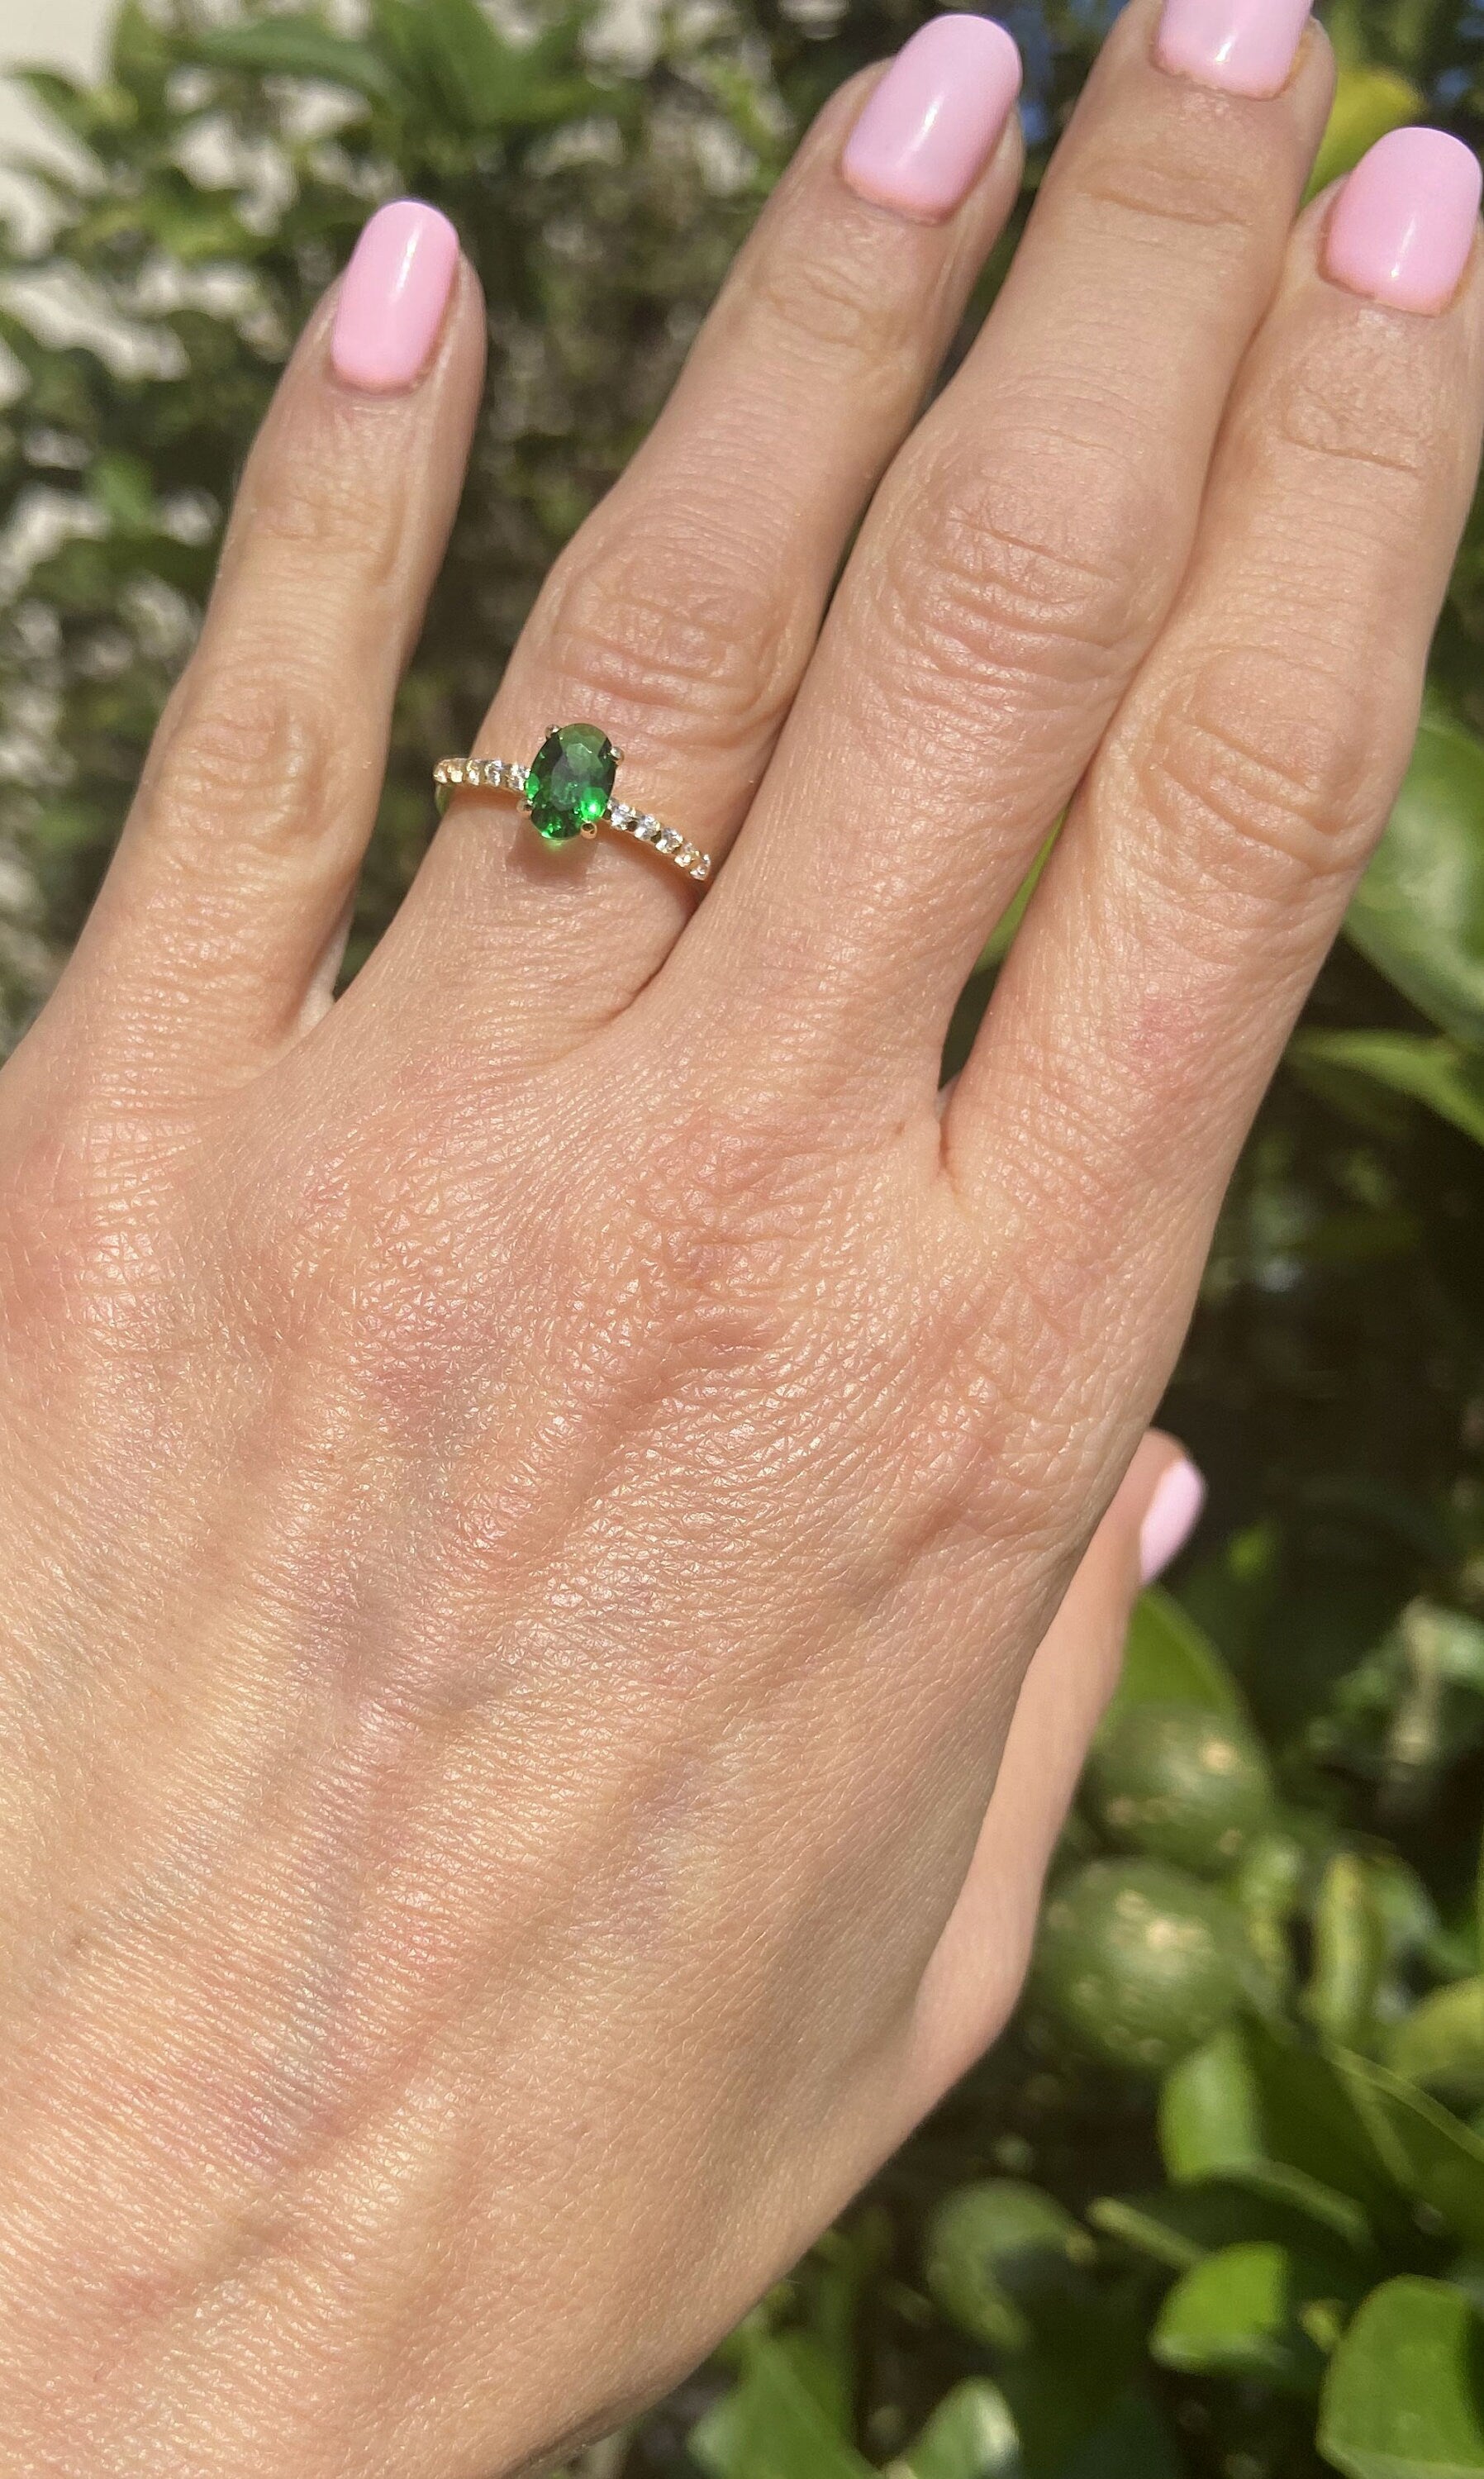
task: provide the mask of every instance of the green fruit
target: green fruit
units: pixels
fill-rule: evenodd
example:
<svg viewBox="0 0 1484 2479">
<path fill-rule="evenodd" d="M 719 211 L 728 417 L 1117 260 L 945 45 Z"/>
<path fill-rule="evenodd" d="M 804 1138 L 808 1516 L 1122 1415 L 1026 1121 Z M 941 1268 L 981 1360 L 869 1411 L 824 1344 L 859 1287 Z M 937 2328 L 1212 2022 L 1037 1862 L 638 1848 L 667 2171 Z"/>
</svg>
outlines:
<svg viewBox="0 0 1484 2479">
<path fill-rule="evenodd" d="M 1159 2074 L 1204 2042 L 1238 2005 L 1247 1966 L 1239 1916 L 1220 1895 L 1187 1873 L 1146 1858 L 1093 1861 L 1058 1885 L 1043 1913 L 1032 1982 L 1043 2006 L 1081 2051 L 1100 2063 Z"/>
<path fill-rule="evenodd" d="M 1023 2182 L 995 2180 L 962 2187 L 946 2196 L 932 2214 L 926 2233 L 924 2265 L 928 2287 L 945 2315 L 971 2338 L 1011 2353 L 1022 2352 L 1034 2342 L 1038 2313 L 1056 2320 L 1079 2267 L 1096 2251 L 1087 2234 L 1055 2198 Z"/>
<path fill-rule="evenodd" d="M 1219 1874 L 1239 1864 L 1255 1836 L 1268 1825 L 1273 1811 L 1273 1784 L 1263 1748 L 1241 1720 L 1180 1703 L 1140 1703 L 1113 1718 L 1096 1745 L 1087 1772 L 1091 1807 L 1106 1835 L 1117 1844 L 1204 1874 Z"/>
</svg>

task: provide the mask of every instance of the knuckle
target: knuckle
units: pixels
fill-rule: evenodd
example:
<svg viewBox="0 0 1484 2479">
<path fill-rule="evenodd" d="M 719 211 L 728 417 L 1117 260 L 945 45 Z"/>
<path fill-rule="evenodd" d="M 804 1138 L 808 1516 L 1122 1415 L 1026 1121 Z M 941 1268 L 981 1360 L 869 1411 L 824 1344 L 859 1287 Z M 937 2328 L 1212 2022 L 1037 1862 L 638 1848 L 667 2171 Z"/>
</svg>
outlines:
<svg viewBox="0 0 1484 2479">
<path fill-rule="evenodd" d="M 1153 622 L 1152 565 L 1134 556 L 1160 522 L 1150 486 L 1127 460 L 1105 449 L 1040 437 L 1029 465 L 1011 442 L 989 473 L 968 454 L 958 457 L 910 498 L 883 549 L 875 580 L 891 670 L 916 699 L 925 692 L 982 701 L 985 679 L 1040 693 L 1046 686 L 1094 699 L 1118 683 Z M 934 511 L 925 524 L 910 512 L 925 501 Z"/>
<path fill-rule="evenodd" d="M 1265 415 L 1279 445 L 1337 465 L 1358 467 L 1358 486 L 1369 496 L 1381 489 L 1407 504 L 1439 466 L 1439 390 L 1420 384 L 1414 357 L 1399 361 L 1391 331 L 1350 322 L 1345 330 L 1309 336 L 1279 358 L 1272 371 Z"/>
<path fill-rule="evenodd" d="M 1161 128 L 1159 147 L 1134 150 L 1113 141 L 1090 151 L 1076 186 L 1082 205 L 1092 212 L 1106 245 L 1110 223 L 1117 225 L 1119 242 L 1139 238 L 1164 248 L 1171 224 L 1225 240 L 1244 251 L 1250 249 L 1252 233 L 1269 219 L 1275 192 L 1270 167 L 1257 150 L 1233 151 L 1209 142 L 1209 132 L 1189 128 L 1180 115 Z"/>
<path fill-rule="evenodd" d="M 149 805 L 197 825 L 226 816 L 234 835 L 270 858 L 302 846 L 306 820 L 321 817 L 347 788 L 324 703 L 306 668 L 238 645 L 217 656 L 203 650 L 192 659 L 148 766 Z"/>
<path fill-rule="evenodd" d="M 883 352 L 896 344 L 920 349 L 923 305 L 920 292 L 908 300 L 877 247 L 875 230 L 867 230 L 853 243 L 841 239 L 820 251 L 798 244 L 761 248 L 738 272 L 742 311 L 750 327 L 770 340 L 770 347 L 858 366 L 873 378 L 881 372 Z"/>
<path fill-rule="evenodd" d="M 1163 700 L 1135 757 L 1141 800 L 1184 882 L 1196 853 L 1204 879 L 1215 890 L 1283 895 L 1295 878 L 1320 882 L 1349 874 L 1373 828 L 1380 800 L 1373 702 L 1358 670 L 1331 669 L 1273 653 L 1245 651 L 1211 654 Z"/>
<path fill-rule="evenodd" d="M 397 568 L 411 514 L 409 494 L 390 487 L 379 454 L 350 407 L 339 407 L 331 400 L 317 407 L 318 418 L 293 447 L 264 459 L 260 479 L 249 462 L 228 537 L 234 549 L 241 541 L 244 556 L 256 561 L 282 551 L 314 574 L 328 560 L 343 562 L 349 553 L 371 577 Z"/>
<path fill-rule="evenodd" d="M 764 574 L 754 553 L 734 537 L 717 541 L 714 528 L 698 522 L 679 537 L 631 525 L 608 544 L 581 547 L 554 576 L 541 616 L 542 672 L 654 740 L 693 735 L 709 748 L 747 750 L 771 739 L 790 703 L 803 656 L 797 615 L 781 576 Z"/>
</svg>

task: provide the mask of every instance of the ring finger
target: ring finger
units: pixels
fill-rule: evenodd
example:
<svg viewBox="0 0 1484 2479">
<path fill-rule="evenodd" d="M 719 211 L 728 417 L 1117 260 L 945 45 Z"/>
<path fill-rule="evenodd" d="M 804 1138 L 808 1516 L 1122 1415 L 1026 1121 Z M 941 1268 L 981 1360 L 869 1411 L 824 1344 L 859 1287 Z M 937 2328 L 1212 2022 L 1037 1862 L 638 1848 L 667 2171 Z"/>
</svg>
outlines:
<svg viewBox="0 0 1484 2479">
<path fill-rule="evenodd" d="M 578 533 L 548 580 L 475 744 L 477 754 L 527 761 L 551 722 L 596 722 L 625 753 L 619 792 L 718 857 L 743 817 L 814 646 L 821 611 L 861 505 L 915 413 L 958 325 L 971 285 L 1018 192 L 1021 150 L 1011 113 L 1020 68 L 1011 38 L 985 17 L 955 15 L 931 22 L 900 57 L 884 132 L 858 80 L 826 108 L 742 253 L 657 424 L 621 480 Z M 401 916 L 366 977 L 369 996 L 388 971 L 417 985 L 426 958 L 444 1007 L 451 981 L 472 990 L 498 1047 L 499 1020 L 523 1054 L 544 1041 L 558 1049 L 610 1013 L 651 976 L 695 904 L 695 886 L 654 856 L 602 836 L 551 854 L 517 817 L 508 793 L 459 790 Z M 896 183 L 892 207 L 860 194 L 884 165 Z M 841 177 L 841 148 L 860 115 L 847 160 L 857 189 Z M 928 125 L 935 138 L 929 163 L 919 141 Z"/>
</svg>

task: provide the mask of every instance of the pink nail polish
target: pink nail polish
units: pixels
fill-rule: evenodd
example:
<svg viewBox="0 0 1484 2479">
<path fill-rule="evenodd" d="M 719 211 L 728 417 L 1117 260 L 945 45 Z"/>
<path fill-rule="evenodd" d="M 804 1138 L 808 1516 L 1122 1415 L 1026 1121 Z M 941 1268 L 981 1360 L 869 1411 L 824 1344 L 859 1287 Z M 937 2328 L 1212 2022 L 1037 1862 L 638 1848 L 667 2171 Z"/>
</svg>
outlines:
<svg viewBox="0 0 1484 2479">
<path fill-rule="evenodd" d="M 384 205 L 366 222 L 345 269 L 333 322 L 329 355 L 337 375 L 351 387 L 382 394 L 407 388 L 420 376 L 431 358 L 453 281 L 460 247 L 454 227 L 438 210 L 417 199 L 400 199 Z"/>
<path fill-rule="evenodd" d="M 1205 1483 L 1197 1468 L 1184 1456 L 1164 1472 L 1140 1526 L 1139 1546 L 1141 1579 L 1147 1586 L 1169 1565 L 1188 1540 L 1200 1515 L 1206 1496 Z"/>
<path fill-rule="evenodd" d="M 1406 311 L 1433 314 L 1446 306 L 1461 280 L 1472 247 L 1481 195 L 1481 167 L 1471 149 L 1446 133 L 1421 126 L 1395 129 L 1378 141 L 1349 174 L 1332 208 L 1323 251 L 1324 271 L 1337 283 L 1357 294 Z"/>
<path fill-rule="evenodd" d="M 872 91 L 845 146 L 840 167 L 846 183 L 863 198 L 912 217 L 935 220 L 953 214 L 987 166 L 1008 121 L 1021 84 L 1021 57 L 1010 34 L 989 17 L 953 13 L 931 20 L 908 39 Z"/>
<path fill-rule="evenodd" d="M 1310 12 L 1308 0 L 1165 0 L 1155 41 L 1155 56 L 1160 65 L 1210 88 L 1252 97 L 1270 97 L 1280 92 L 1288 80 Z"/>
</svg>

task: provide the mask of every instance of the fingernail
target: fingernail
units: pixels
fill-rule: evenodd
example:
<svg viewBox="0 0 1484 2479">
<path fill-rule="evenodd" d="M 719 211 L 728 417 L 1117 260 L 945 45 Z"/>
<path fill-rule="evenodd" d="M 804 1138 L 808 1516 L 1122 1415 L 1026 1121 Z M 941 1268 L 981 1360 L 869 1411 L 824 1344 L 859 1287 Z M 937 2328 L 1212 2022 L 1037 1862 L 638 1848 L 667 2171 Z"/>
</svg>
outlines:
<svg viewBox="0 0 1484 2479">
<path fill-rule="evenodd" d="M 1206 1489 L 1201 1473 L 1189 1458 L 1183 1457 L 1164 1470 L 1144 1516 L 1139 1534 L 1140 1579 L 1147 1586 L 1174 1560 L 1192 1531 L 1205 1502 Z"/>
<path fill-rule="evenodd" d="M 913 217 L 938 220 L 955 211 L 985 168 L 1003 133 L 1021 85 L 1021 64 L 1017 47 L 1006 29 L 988 17 L 954 13 L 929 21 L 903 46 L 868 98 L 844 150 L 840 166 L 845 182 L 865 199 Z"/>
<path fill-rule="evenodd" d="M 416 199 L 400 199 L 380 207 L 365 224 L 345 272 L 332 328 L 330 357 L 337 375 L 352 387 L 381 393 L 406 388 L 420 376 L 432 356 L 454 277 L 460 245 L 453 225 L 436 209 Z"/>
<path fill-rule="evenodd" d="M 1280 92 L 1288 80 L 1310 12 L 1307 0 L 1166 0 L 1154 44 L 1158 64 L 1211 88 L 1252 97 L 1270 97 Z"/>
<path fill-rule="evenodd" d="M 1464 273 L 1476 231 L 1481 191 L 1481 169 L 1472 150 L 1448 134 L 1422 126 L 1394 129 L 1373 145 L 1348 176 L 1332 208 L 1324 246 L 1324 271 L 1338 284 L 1372 299 L 1412 312 L 1434 313 L 1447 306 Z"/>
</svg>

